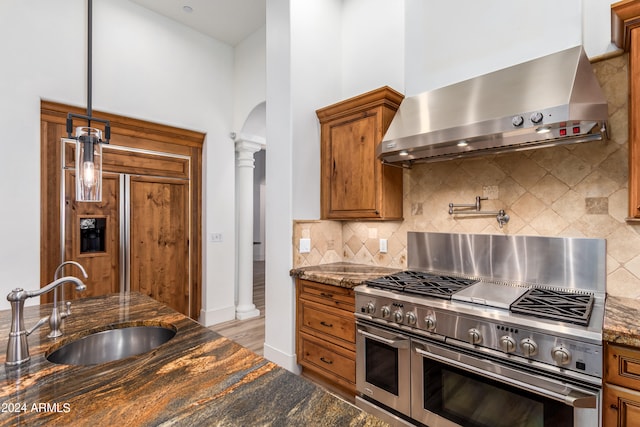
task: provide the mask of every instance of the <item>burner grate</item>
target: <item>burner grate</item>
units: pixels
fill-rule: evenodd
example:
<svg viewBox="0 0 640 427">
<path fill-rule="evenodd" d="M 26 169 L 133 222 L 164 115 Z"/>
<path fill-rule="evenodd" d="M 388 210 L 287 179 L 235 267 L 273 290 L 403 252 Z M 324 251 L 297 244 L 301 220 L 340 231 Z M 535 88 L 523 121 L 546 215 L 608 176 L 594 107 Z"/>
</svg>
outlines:
<svg viewBox="0 0 640 427">
<path fill-rule="evenodd" d="M 584 326 L 588 326 L 594 301 L 593 295 L 576 293 L 558 290 L 539 288 L 533 288 L 523 295 L 511 305 L 510 310 L 514 313 L 519 313 L 572 323 Z"/>
<path fill-rule="evenodd" d="M 367 280 L 365 283 L 369 286 L 377 288 L 414 294 L 426 296 L 431 296 L 446 299 L 450 299 L 452 294 L 468 286 L 477 282 L 477 280 L 454 277 L 414 271 L 405 271 L 394 274 L 375 279 Z"/>
</svg>

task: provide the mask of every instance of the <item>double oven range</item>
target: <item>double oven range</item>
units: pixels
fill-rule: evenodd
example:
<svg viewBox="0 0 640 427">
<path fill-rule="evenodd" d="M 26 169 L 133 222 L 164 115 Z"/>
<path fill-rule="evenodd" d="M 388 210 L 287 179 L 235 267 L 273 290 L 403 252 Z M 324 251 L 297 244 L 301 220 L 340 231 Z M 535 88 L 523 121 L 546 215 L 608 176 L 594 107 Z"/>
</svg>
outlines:
<svg viewBox="0 0 640 427">
<path fill-rule="evenodd" d="M 431 427 L 446 426 L 599 426 L 601 417 L 602 375 L 602 331 L 605 295 L 605 240 L 597 239 L 409 232 L 408 237 L 408 270 L 365 282 L 356 288 L 356 405 L 394 424 L 423 424 Z"/>
</svg>

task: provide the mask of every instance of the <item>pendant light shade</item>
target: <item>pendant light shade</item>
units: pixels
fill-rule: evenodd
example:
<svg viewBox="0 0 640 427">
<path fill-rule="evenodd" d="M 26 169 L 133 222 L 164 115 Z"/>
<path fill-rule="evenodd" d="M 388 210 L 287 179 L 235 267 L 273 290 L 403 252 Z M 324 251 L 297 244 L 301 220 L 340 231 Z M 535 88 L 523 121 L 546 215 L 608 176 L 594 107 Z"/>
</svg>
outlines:
<svg viewBox="0 0 640 427">
<path fill-rule="evenodd" d="M 76 132 L 76 201 L 81 202 L 100 202 L 102 198 L 102 134 L 101 130 L 90 127 L 77 127 Z"/>
</svg>

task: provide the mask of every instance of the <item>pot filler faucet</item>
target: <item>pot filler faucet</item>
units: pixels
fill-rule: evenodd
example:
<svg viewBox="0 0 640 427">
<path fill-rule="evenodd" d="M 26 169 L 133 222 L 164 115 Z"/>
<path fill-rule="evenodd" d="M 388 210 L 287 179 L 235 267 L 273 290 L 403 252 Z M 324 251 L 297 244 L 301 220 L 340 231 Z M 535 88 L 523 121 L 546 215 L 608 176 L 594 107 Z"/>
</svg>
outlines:
<svg viewBox="0 0 640 427">
<path fill-rule="evenodd" d="M 10 366 L 19 366 L 29 361 L 30 359 L 27 337 L 29 335 L 41 326 L 50 321 L 51 317 L 58 317 L 61 319 L 70 315 L 70 304 L 67 305 L 67 311 L 61 315 L 57 313 L 57 301 L 54 305 L 52 315 L 40 319 L 32 328 L 27 331 L 24 325 L 24 304 L 27 298 L 37 297 L 56 289 L 61 285 L 68 282 L 74 283 L 77 291 L 84 291 L 87 287 L 81 280 L 73 276 L 66 276 L 55 280 L 47 285 L 35 291 L 26 291 L 21 288 L 16 288 L 7 295 L 7 299 L 10 303 L 12 312 L 11 326 L 7 348 L 5 365 Z M 86 278 L 86 273 L 81 266 L 83 272 Z M 59 327 L 59 319 L 57 324 Z"/>
</svg>

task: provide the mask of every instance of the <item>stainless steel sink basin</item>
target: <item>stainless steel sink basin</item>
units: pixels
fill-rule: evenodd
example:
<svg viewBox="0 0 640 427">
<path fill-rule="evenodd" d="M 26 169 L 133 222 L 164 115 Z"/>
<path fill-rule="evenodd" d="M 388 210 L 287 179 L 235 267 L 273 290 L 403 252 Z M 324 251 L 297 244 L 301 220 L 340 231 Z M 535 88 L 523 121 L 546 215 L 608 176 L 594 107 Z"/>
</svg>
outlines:
<svg viewBox="0 0 640 427">
<path fill-rule="evenodd" d="M 65 343 L 49 352 L 45 356 L 47 360 L 56 364 L 77 365 L 93 365 L 123 359 L 128 357 L 145 353 L 165 343 L 174 337 L 176 333 L 175 327 L 164 325 L 117 325 L 112 329 L 96 331 L 78 339 Z"/>
</svg>

